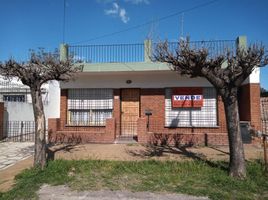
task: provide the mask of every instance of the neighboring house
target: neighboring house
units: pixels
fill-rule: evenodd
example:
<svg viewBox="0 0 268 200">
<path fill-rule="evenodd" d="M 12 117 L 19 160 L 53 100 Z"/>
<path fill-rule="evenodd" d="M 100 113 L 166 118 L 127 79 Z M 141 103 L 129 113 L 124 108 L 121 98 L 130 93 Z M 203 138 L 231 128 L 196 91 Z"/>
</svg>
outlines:
<svg viewBox="0 0 268 200">
<path fill-rule="evenodd" d="M 0 126 L 4 128 L 3 135 L 4 137 L 19 136 L 23 132 L 33 132 L 34 128 L 34 118 L 32 105 L 32 101 L 29 87 L 25 86 L 19 81 L 15 79 L 11 80 L 7 80 L 2 77 L 0 79 L 0 102 L 3 102 L 4 108 L 3 120 Z M 60 96 L 59 83 L 55 81 L 45 84 L 44 84 L 42 88 L 42 98 L 43 100 L 46 119 L 50 118 L 59 117 L 59 102 Z"/>
<path fill-rule="evenodd" d="M 188 78 L 181 76 L 174 72 L 164 63 L 155 63 L 150 61 L 153 45 L 148 39 L 144 44 L 105 46 L 73 46 L 61 45 L 61 59 L 65 59 L 68 55 L 68 51 L 73 55 L 84 60 L 84 67 L 82 72 L 77 75 L 75 80 L 65 83 L 60 83 L 61 92 L 60 103 L 60 117 L 55 119 L 49 119 L 49 137 L 51 142 L 115 143 L 125 139 L 135 139 L 141 143 L 151 142 L 156 143 L 177 143 L 226 145 L 228 141 L 223 103 L 216 91 L 205 78 Z M 249 122 L 252 127 L 257 130 L 261 129 L 260 114 L 260 99 L 259 70 L 257 68 L 241 88 L 239 94 L 240 120 Z M 246 37 L 240 37 L 235 41 L 219 41 L 193 42 L 192 45 L 207 47 L 215 53 L 221 53 L 228 49 L 235 50 L 237 46 L 246 45 Z"/>
</svg>

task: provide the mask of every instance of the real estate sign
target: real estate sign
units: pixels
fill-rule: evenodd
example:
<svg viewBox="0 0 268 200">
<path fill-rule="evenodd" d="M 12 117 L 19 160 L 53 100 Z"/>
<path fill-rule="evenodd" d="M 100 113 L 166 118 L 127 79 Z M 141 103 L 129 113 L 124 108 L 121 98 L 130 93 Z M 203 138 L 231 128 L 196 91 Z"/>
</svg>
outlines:
<svg viewBox="0 0 268 200">
<path fill-rule="evenodd" d="M 199 108 L 203 106 L 203 88 L 199 87 L 180 87 L 178 88 L 173 88 L 172 93 L 172 107 L 177 108 Z"/>
</svg>

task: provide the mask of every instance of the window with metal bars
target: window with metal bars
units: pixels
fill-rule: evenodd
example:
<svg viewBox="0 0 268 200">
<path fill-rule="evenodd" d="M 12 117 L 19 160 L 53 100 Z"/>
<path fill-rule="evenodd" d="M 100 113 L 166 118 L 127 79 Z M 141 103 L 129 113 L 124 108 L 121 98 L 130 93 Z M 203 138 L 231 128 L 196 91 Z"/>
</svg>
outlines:
<svg viewBox="0 0 268 200">
<path fill-rule="evenodd" d="M 3 101 L 8 102 L 25 102 L 25 95 L 3 95 Z"/>
<path fill-rule="evenodd" d="M 113 104 L 113 89 L 68 89 L 68 125 L 79 126 L 105 126 L 107 118 L 112 118 Z"/>
<path fill-rule="evenodd" d="M 172 89 L 168 88 L 164 91 L 166 91 L 165 100 L 165 126 L 170 127 L 216 127 L 217 125 L 217 100 L 216 91 L 215 89 L 211 87 L 206 87 L 208 88 L 203 88 L 203 106 L 200 108 L 173 108 L 172 105 Z"/>
</svg>

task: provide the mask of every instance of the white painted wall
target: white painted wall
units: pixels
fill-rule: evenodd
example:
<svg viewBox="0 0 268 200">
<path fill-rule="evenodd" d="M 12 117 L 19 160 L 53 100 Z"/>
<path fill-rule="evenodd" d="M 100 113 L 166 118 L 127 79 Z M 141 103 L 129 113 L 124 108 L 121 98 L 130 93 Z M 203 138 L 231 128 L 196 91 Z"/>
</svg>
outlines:
<svg viewBox="0 0 268 200">
<path fill-rule="evenodd" d="M 26 102 L 5 102 L 6 114 L 7 119 L 5 120 L 14 121 L 33 121 L 34 119 L 33 110 L 31 100 L 29 97 L 30 100 Z M 56 81 L 51 81 L 50 83 L 45 85 L 43 88 L 45 88 L 48 92 L 46 96 L 45 97 L 48 102 L 47 104 L 44 104 L 44 108 L 46 119 L 51 118 L 59 118 L 60 116 L 60 92 L 59 83 Z"/>
<path fill-rule="evenodd" d="M 260 83 L 260 68 L 255 68 L 254 70 L 250 75 L 243 83 L 242 85 L 248 84 L 251 83 Z"/>
<path fill-rule="evenodd" d="M 59 118 L 60 116 L 60 89 L 59 82 L 57 81 L 52 81 L 49 83 L 48 92 L 48 105 L 46 105 L 45 110 L 46 118 Z"/>
<path fill-rule="evenodd" d="M 9 121 L 32 121 L 34 120 L 33 113 L 32 104 L 23 102 L 6 102 L 4 103 L 6 110 L 6 116 L 5 114 L 6 119 L 4 120 Z"/>
<path fill-rule="evenodd" d="M 65 89 L 72 88 L 154 88 L 177 87 L 211 87 L 211 85 L 206 79 L 202 78 L 191 78 L 183 77 L 171 71 L 153 71 L 149 72 L 125 72 L 103 73 L 85 73 L 77 75 L 76 80 L 65 83 L 60 83 L 61 88 Z M 130 85 L 125 82 L 130 79 L 132 82 Z"/>
</svg>

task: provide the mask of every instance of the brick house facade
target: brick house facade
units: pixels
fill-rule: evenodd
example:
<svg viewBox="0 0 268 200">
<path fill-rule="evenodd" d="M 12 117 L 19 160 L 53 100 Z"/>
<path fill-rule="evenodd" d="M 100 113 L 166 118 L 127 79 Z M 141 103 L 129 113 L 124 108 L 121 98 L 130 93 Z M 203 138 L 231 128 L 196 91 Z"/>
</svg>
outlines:
<svg viewBox="0 0 268 200">
<path fill-rule="evenodd" d="M 190 79 L 179 75 L 171 71 L 168 66 L 162 63 L 151 63 L 145 55 L 145 62 L 119 63 L 110 63 L 90 64 L 86 63 L 82 72 L 77 75 L 75 80 L 65 83 L 61 83 L 60 110 L 60 118 L 48 119 L 49 139 L 52 142 L 110 143 L 111 144 L 123 139 L 134 139 L 141 143 L 147 143 L 162 144 L 169 143 L 173 144 L 228 145 L 228 140 L 223 102 L 220 97 L 210 83 L 204 79 L 200 78 Z M 244 83 L 239 92 L 239 99 L 240 119 L 243 121 L 248 121 L 253 128 L 257 130 L 261 129 L 260 108 L 260 98 L 259 71 L 255 70 L 251 77 Z M 174 95 L 184 98 L 188 98 L 187 95 L 191 96 L 196 95 L 202 99 L 202 103 L 199 107 L 181 105 L 177 107 L 173 104 L 175 100 Z M 186 94 L 179 91 L 190 91 Z M 200 91 L 198 94 L 192 91 Z M 66 49 L 61 52 L 68 52 Z M 144 45 L 148 44 L 148 40 Z"/>
<path fill-rule="evenodd" d="M 132 86 L 123 85 L 121 89 L 117 85 L 114 80 L 109 86 L 115 87 L 111 89 L 112 93 L 112 106 L 111 117 L 105 119 L 105 123 L 101 125 L 92 125 L 88 124 L 84 125 L 78 125 L 70 124 L 70 102 L 68 104 L 68 99 L 71 85 L 74 85 L 75 81 L 65 84 L 61 90 L 60 105 L 60 118 L 48 120 L 49 136 L 51 142 L 107 143 L 113 143 L 122 137 L 127 136 L 135 139 L 141 143 L 175 143 L 209 145 L 228 145 L 226 122 L 223 103 L 220 96 L 215 95 L 215 125 L 206 126 L 206 124 L 194 126 L 183 125 L 169 126 L 166 121 L 167 115 L 167 91 L 170 88 L 179 88 L 185 80 L 179 81 L 179 76 L 173 72 L 165 72 L 149 72 L 143 73 L 144 80 L 140 80 L 140 84 L 145 84 L 144 88 L 134 83 L 136 78 L 141 76 L 141 72 L 135 75 L 131 75 L 122 74 L 121 77 L 127 76 L 129 80 L 132 80 Z M 254 83 L 252 84 L 246 84 L 241 87 L 239 94 L 240 119 L 244 121 L 249 121 L 253 127 L 258 131 L 261 126 L 260 118 L 259 93 L 259 84 Z M 138 102 L 138 116 L 130 123 L 125 124 L 131 129 L 135 129 L 129 134 L 124 134 L 122 116 L 123 104 L 124 100 L 122 94 L 123 91 L 138 91 L 138 97 L 136 101 Z M 163 83 L 159 83 L 157 88 L 146 88 L 145 82 L 150 80 L 156 83 L 159 77 L 166 77 L 161 79 L 171 80 L 171 77 L 175 80 L 166 86 L 159 87 Z M 196 87 L 201 85 L 201 88 L 214 89 L 204 80 L 192 80 L 187 82 Z M 118 80 L 118 76 L 110 75 L 105 76 L 100 73 L 88 76 L 88 80 L 91 80 L 93 76 L 100 81 L 107 79 L 107 76 L 110 76 L 110 79 Z M 78 87 L 74 90 L 91 90 L 90 88 L 83 88 L 79 81 L 76 81 Z M 82 84 L 91 86 L 92 90 L 98 91 L 93 84 L 94 80 Z M 202 116 L 202 120 L 197 119 L 196 123 L 202 122 L 207 119 L 203 112 Z M 151 115 L 147 117 L 146 113 L 149 109 Z M 188 88 L 186 82 L 182 88 Z M 178 84 L 173 85 L 177 78 Z M 108 87 L 104 85 L 100 90 Z M 118 85 L 122 81 L 119 78 Z M 145 74 L 150 74 L 150 78 Z"/>
</svg>

